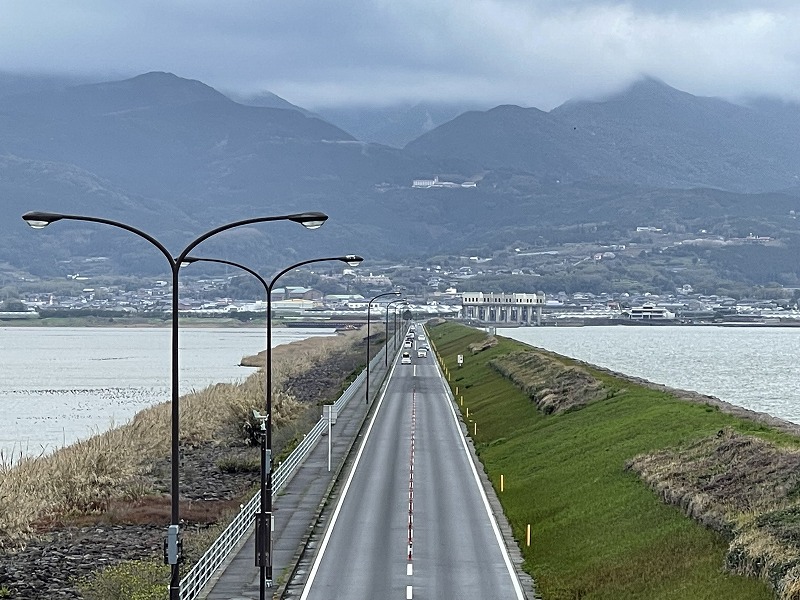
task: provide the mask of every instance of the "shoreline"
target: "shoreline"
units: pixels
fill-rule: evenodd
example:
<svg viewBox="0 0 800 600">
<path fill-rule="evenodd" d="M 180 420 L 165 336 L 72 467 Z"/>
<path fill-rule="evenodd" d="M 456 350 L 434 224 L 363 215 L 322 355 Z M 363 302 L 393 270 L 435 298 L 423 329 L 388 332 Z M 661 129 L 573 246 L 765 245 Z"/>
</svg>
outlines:
<svg viewBox="0 0 800 600">
<path fill-rule="evenodd" d="M 499 323 L 452 319 L 467 326 L 482 328 L 491 327 L 506 329 L 522 328 L 527 329 L 569 327 L 708 327 L 796 328 L 800 328 L 800 319 L 795 319 L 782 321 L 771 318 L 764 320 L 737 320 L 716 322 L 702 321 L 687 321 L 676 319 L 639 320 L 604 318 L 585 318 L 575 317 L 555 321 L 551 320 L 538 326 L 513 323 Z M 168 329 L 172 327 L 169 319 L 82 316 L 84 317 L 56 317 L 13 319 L 0 319 L 0 328 L 82 327 L 91 328 L 155 328 Z M 187 328 L 222 328 L 240 329 L 266 328 L 265 320 L 242 320 L 232 317 L 180 317 L 179 326 Z M 335 321 L 329 323 L 316 321 L 302 322 L 273 319 L 272 328 L 350 329 L 350 325 L 364 325 L 359 322 L 347 323 Z"/>
<path fill-rule="evenodd" d="M 797 426 L 767 414 L 745 410 L 713 397 L 633 377 L 500 335 L 495 338 L 449 327 L 430 334 L 446 370 L 458 366 L 458 386 L 463 392 L 463 409 L 476 424 L 474 439 L 486 471 L 496 486 L 503 477 L 513 492 L 500 496 L 506 514 L 513 514 L 517 540 L 531 534 L 537 541 L 536 549 L 521 548 L 541 593 L 619 597 L 655 597 L 674 592 L 675 581 L 681 580 L 684 597 L 745 598 L 791 597 L 775 593 L 794 575 L 795 553 L 782 555 L 764 543 L 772 533 L 785 542 L 780 549 L 791 549 L 794 507 L 783 516 L 796 478 Z M 664 546 L 665 530 L 678 533 L 669 547 Z M 633 483 L 634 474 L 644 486 Z"/>
<path fill-rule="evenodd" d="M 77 512 L 58 504 L 31 522 L 30 536 L 23 544 L 11 537 L 0 543 L 0 586 L 10 598 L 59 597 L 78 599 L 83 597 L 79 590 L 90 577 L 100 586 L 116 577 L 126 577 L 125 564 L 138 573 L 145 568 L 160 569 L 163 533 L 169 519 L 170 458 L 166 447 L 141 461 L 132 473 L 118 475 L 125 480 L 113 486 L 116 493 L 106 492 Z M 251 411 L 237 400 L 221 397 L 228 393 L 244 396 L 248 381 L 237 384 L 217 384 L 198 392 L 180 396 L 184 406 L 196 406 L 192 413 L 200 422 L 181 424 L 181 503 L 184 520 L 185 550 L 190 561 L 198 558 L 245 498 L 251 497 L 259 470 L 258 449 L 242 437 L 241 421 L 218 420 L 221 404 L 211 411 L 209 401 L 226 403 L 243 418 Z M 357 335 L 316 337 L 282 345 L 273 356 L 276 383 L 283 376 L 281 387 L 291 390 L 291 397 L 275 396 L 274 449 L 279 456 L 282 448 L 289 448 L 318 420 L 317 406 L 339 391 L 363 358 L 363 343 Z M 167 424 L 168 402 L 139 412 L 130 424 L 116 430 L 136 428 L 136 434 L 128 438 L 135 443 L 142 431 L 153 436 L 153 419 L 143 420 L 150 414 Z M 251 392 L 256 403 L 263 402 L 262 377 L 255 376 Z M 103 581 L 97 579 L 98 567 L 114 566 Z M 108 533 L 124 543 L 108 547 Z M 169 439 L 163 422 L 159 438 Z M 130 495 L 119 491 L 130 483 Z M 108 431 L 95 439 L 108 439 Z M 284 362 L 290 370 L 280 373 Z"/>
<path fill-rule="evenodd" d="M 584 319 L 577 318 L 573 319 L 565 319 L 560 322 L 550 322 L 537 326 L 530 326 L 511 323 L 487 323 L 461 322 L 466 325 L 479 328 L 494 327 L 498 329 L 521 329 L 595 327 L 733 327 L 778 328 L 793 328 L 800 327 L 800 320 L 778 322 L 756 321 L 690 322 L 675 320 L 644 320 L 606 319 L 590 318 Z"/>
<path fill-rule="evenodd" d="M 2 356 L 7 372 L 0 389 L 0 395 L 9 417 L 0 426 L 0 452 L 5 452 L 5 458 L 48 454 L 68 444 L 130 421 L 137 411 L 171 398 L 170 328 L 128 327 L 43 327 L 21 328 L 4 328 Z M 181 360 L 179 373 L 181 394 L 220 383 L 234 383 L 247 378 L 254 370 L 247 365 L 246 357 L 265 351 L 265 328 L 186 327 L 180 330 Z M 337 337 L 332 329 L 300 330 L 273 328 L 273 349 L 309 337 Z M 36 363 L 41 373 L 31 371 L 30 365 Z"/>
<path fill-rule="evenodd" d="M 127 319 L 92 317 L 74 317 L 70 318 L 52 317 L 38 319 L 20 319 L 0 320 L 0 327 L 31 328 L 54 327 L 118 328 L 152 328 L 171 329 L 171 324 L 170 320 L 156 319 L 145 319 L 133 321 Z M 265 328 L 265 322 L 251 322 L 234 319 L 186 318 L 182 317 L 179 322 L 180 327 L 203 328 Z M 282 324 L 273 322 L 273 327 L 283 327 Z"/>
</svg>

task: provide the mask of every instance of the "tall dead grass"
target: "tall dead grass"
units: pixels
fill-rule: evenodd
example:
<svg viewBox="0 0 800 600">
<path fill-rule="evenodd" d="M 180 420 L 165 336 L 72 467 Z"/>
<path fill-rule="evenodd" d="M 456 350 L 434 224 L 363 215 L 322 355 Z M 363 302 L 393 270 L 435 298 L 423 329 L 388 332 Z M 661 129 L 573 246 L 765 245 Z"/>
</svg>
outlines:
<svg viewBox="0 0 800 600">
<path fill-rule="evenodd" d="M 731 539 L 725 565 L 733 572 L 768 580 L 780 600 L 800 600 L 800 450 L 780 446 L 760 438 L 725 429 L 713 437 L 702 439 L 682 449 L 671 449 L 637 457 L 627 466 L 645 480 L 665 502 L 681 507 L 689 516 Z"/>
<path fill-rule="evenodd" d="M 143 477 L 153 462 L 170 454 L 171 433 L 171 403 L 163 403 L 141 411 L 129 422 L 44 456 L 0 462 L 0 547 L 23 544 L 34 532 L 38 525 L 72 513 L 103 511 L 111 499 L 135 499 L 149 492 Z M 262 369 L 239 383 L 215 385 L 183 396 L 180 402 L 180 438 L 183 446 L 218 440 L 227 436 L 245 436 L 253 408 L 264 413 L 265 381 Z M 273 424 L 276 429 L 291 422 L 305 411 L 300 402 L 283 388 L 287 379 L 313 370 L 315 364 L 336 353 L 345 351 L 363 340 L 363 332 L 355 331 L 342 335 L 309 339 L 278 347 L 273 350 Z"/>
<path fill-rule="evenodd" d="M 547 414 L 564 412 L 568 410 L 579 408 L 591 402 L 608 398 L 613 393 L 606 389 L 602 382 L 594 377 L 586 370 L 577 366 L 566 366 L 561 362 L 533 351 L 521 351 L 504 355 L 490 361 L 489 365 L 520 387 L 534 402 L 540 410 Z"/>
</svg>

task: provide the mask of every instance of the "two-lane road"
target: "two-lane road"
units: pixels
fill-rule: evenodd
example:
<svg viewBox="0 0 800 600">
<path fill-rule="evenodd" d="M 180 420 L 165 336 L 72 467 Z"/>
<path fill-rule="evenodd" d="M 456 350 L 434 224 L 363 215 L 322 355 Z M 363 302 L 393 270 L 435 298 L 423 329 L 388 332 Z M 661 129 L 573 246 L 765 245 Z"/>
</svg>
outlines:
<svg viewBox="0 0 800 600">
<path fill-rule="evenodd" d="M 491 512 L 433 355 L 419 359 L 413 351 L 413 365 L 395 363 L 388 386 L 379 403 L 339 499 L 302 594 L 302 600 L 449 599 L 524 599 L 521 588 Z"/>
</svg>

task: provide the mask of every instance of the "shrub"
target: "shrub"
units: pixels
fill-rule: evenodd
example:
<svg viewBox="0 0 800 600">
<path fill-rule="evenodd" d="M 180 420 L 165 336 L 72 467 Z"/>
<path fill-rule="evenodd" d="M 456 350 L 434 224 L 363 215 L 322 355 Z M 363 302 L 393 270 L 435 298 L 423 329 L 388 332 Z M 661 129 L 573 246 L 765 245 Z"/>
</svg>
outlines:
<svg viewBox="0 0 800 600">
<path fill-rule="evenodd" d="M 155 561 L 126 561 L 106 568 L 80 583 L 79 588 L 86 600 L 162 600 L 166 598 L 170 572 L 169 566 Z"/>
</svg>

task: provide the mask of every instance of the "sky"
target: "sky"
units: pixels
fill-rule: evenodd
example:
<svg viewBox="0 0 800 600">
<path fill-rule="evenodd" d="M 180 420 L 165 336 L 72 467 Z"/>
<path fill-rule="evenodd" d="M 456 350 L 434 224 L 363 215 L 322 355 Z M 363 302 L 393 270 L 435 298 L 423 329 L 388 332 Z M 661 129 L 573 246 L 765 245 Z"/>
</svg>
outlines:
<svg viewBox="0 0 800 600">
<path fill-rule="evenodd" d="M 496 105 L 506 103 L 549 110 L 570 99 L 603 97 L 646 75 L 691 94 L 739 100 L 762 95 L 800 102 L 800 2 L 794 0 L 497 0 L 243 0 L 0 0 L 0 72 L 70 75 L 111 81 L 151 71 L 165 71 L 204 82 L 223 92 L 248 95 L 269 91 L 308 109 L 359 105 L 378 106 L 424 102 Z"/>
</svg>

